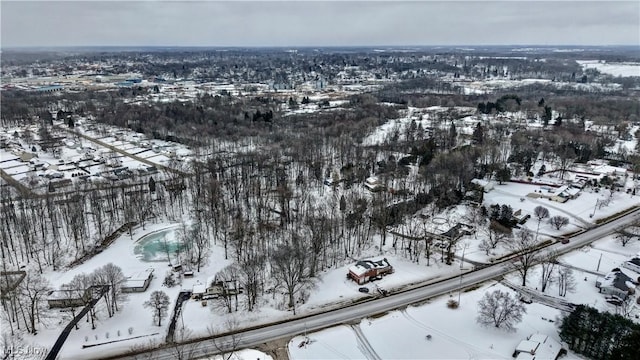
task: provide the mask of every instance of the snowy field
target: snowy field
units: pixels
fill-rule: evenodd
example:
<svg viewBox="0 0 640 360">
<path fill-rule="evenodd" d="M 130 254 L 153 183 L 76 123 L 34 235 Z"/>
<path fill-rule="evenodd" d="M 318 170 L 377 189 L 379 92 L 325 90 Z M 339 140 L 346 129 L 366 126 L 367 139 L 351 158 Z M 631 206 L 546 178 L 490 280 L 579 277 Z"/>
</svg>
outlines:
<svg viewBox="0 0 640 360">
<path fill-rule="evenodd" d="M 470 292 L 453 293 L 430 300 L 421 305 L 410 306 L 403 310 L 393 311 L 381 317 L 364 319 L 357 325 L 335 327 L 295 337 L 289 343 L 290 359 L 354 359 L 371 358 L 394 359 L 510 359 L 517 344 L 531 334 L 540 333 L 559 341 L 557 325 L 562 312 L 555 308 L 536 302 L 525 305 L 527 311 L 514 333 L 492 328 L 484 328 L 476 323 L 477 303 L 486 292 L 499 289 L 517 296 L 517 292 L 499 283 L 490 282 Z M 527 283 L 530 290 L 544 296 L 577 304 L 586 304 L 602 311 L 617 312 L 616 307 L 606 302 L 595 286 L 595 282 L 600 276 L 593 274 L 597 267 L 598 260 L 601 259 L 600 270 L 603 274 L 620 265 L 640 250 L 640 241 L 635 241 L 624 247 L 612 236 L 608 236 L 579 251 L 560 257 L 560 263 L 574 266 L 575 289 L 568 292 L 566 297 L 559 297 L 557 283 L 551 282 L 544 295 L 539 291 L 540 275 L 540 265 L 533 268 Z M 448 299 L 457 299 L 460 295 L 460 308 L 453 310 L 446 307 Z M 505 278 L 512 283 L 519 284 L 520 280 L 516 274 L 510 274 Z M 565 359 L 581 359 L 578 355 L 569 352 Z M 640 309 L 637 305 L 632 311 L 632 317 L 640 314 Z M 640 275 L 625 269 L 631 277 Z M 581 266 L 590 272 L 580 271 Z"/>
<path fill-rule="evenodd" d="M 356 326 L 340 326 L 308 334 L 309 341 L 307 345 L 300 346 L 305 339 L 304 335 L 294 337 L 289 343 L 290 359 L 356 359 L 371 358 L 394 359 L 510 359 L 517 344 L 528 336 L 534 333 L 545 334 L 559 341 L 554 321 L 560 315 L 560 311 L 536 303 L 525 305 L 527 313 L 515 332 L 508 332 L 496 329 L 480 327 L 476 322 L 477 309 L 476 305 L 485 292 L 497 289 L 514 293 L 510 289 L 499 284 L 492 283 L 470 292 L 463 292 L 460 296 L 460 307 L 456 310 L 447 308 L 446 304 L 450 297 L 446 296 L 439 297 L 424 305 L 411 306 L 403 310 L 393 311 L 381 317 L 364 319 Z M 565 359 L 578 359 L 570 353 Z M 457 300 L 458 293 L 450 295 Z"/>
<path fill-rule="evenodd" d="M 602 73 L 609 74 L 614 76 L 631 77 L 640 77 L 640 63 L 627 62 L 615 63 L 607 63 L 603 61 L 593 60 L 582 60 L 576 62 L 579 64 L 585 69 L 593 68 L 596 69 Z"/>
</svg>

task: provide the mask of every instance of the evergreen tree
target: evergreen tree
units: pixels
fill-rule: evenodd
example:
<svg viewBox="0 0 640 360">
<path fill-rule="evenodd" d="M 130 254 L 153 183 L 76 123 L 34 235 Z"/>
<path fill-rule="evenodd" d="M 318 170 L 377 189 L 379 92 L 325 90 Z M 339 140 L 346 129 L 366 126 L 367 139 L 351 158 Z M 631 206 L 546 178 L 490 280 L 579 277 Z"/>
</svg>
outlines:
<svg viewBox="0 0 640 360">
<path fill-rule="evenodd" d="M 484 141 L 484 130 L 481 124 L 479 123 L 478 123 L 473 133 L 472 138 L 474 144 L 478 145 L 482 145 Z"/>
</svg>

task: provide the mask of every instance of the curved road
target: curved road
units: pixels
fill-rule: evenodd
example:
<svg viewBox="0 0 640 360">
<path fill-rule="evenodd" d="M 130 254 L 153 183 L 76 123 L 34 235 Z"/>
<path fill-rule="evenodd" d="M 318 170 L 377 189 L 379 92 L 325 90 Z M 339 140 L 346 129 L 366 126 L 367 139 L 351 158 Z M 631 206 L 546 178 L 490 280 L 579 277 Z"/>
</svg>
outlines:
<svg viewBox="0 0 640 360">
<path fill-rule="evenodd" d="M 499 277 L 511 271 L 504 261 L 487 267 L 445 280 L 381 298 L 339 309 L 245 331 L 232 335 L 223 336 L 216 339 L 216 344 L 210 339 L 197 340 L 185 345 L 192 348 L 197 345 L 193 354 L 194 358 L 207 356 L 218 353 L 223 349 L 232 350 L 252 347 L 281 338 L 290 337 L 306 332 L 314 331 L 341 324 L 350 323 L 374 314 L 379 314 L 441 295 L 445 294 Z M 574 250 L 612 233 L 618 228 L 640 218 L 640 209 L 635 209 L 627 214 L 605 224 L 597 226 L 571 238 L 568 244 L 555 243 L 541 250 L 545 252 L 554 251 L 561 254 Z M 170 360 L 175 358 L 175 349 L 160 348 L 151 350 L 138 355 L 138 358 L 166 359 Z M 136 359 L 135 355 L 115 356 L 113 358 Z"/>
</svg>

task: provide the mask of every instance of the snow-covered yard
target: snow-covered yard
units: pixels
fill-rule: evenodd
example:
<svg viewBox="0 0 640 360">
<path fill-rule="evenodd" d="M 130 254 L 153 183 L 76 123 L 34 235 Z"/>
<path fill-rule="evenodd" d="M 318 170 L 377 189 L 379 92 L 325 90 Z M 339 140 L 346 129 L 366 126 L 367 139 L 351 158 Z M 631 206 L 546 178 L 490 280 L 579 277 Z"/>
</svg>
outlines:
<svg viewBox="0 0 640 360">
<path fill-rule="evenodd" d="M 526 305 L 527 312 L 514 333 L 491 328 L 484 328 L 476 323 L 477 303 L 485 292 L 497 289 L 513 292 L 500 284 L 491 283 L 471 292 L 463 292 L 460 296 L 460 307 L 456 309 L 449 309 L 446 304 L 450 297 L 444 296 L 435 299 L 427 304 L 407 307 L 405 310 L 393 311 L 381 317 L 363 319 L 358 325 L 336 327 L 314 333 L 307 334 L 309 341 L 307 345 L 299 346 L 306 340 L 304 335 L 294 337 L 289 344 L 290 359 L 325 359 L 330 358 L 361 359 L 370 356 L 371 348 L 379 358 L 388 359 L 510 359 L 517 344 L 528 336 L 534 333 L 545 334 L 559 341 L 555 320 L 561 312 L 536 303 Z M 578 359 L 570 354 L 568 359 Z M 450 295 L 457 299 L 457 293 Z M 363 346 L 363 341 L 369 345 Z"/>
</svg>

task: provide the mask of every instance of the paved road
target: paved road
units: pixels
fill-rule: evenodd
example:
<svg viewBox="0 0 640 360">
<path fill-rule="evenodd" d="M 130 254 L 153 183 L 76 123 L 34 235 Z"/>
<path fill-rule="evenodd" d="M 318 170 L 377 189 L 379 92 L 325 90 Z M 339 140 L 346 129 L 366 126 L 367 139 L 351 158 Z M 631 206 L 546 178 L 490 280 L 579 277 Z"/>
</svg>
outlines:
<svg viewBox="0 0 640 360">
<path fill-rule="evenodd" d="M 290 337 L 306 332 L 310 332 L 341 324 L 353 322 L 371 315 L 382 313 L 445 294 L 499 277 L 511 271 L 504 261 L 478 270 L 466 273 L 462 276 L 458 276 L 410 290 L 343 308 L 296 319 L 278 324 L 269 325 L 259 328 L 249 330 L 233 335 L 222 336 L 216 339 L 216 344 L 210 339 L 203 339 L 198 341 L 199 345 L 195 352 L 194 357 L 212 355 L 220 352 L 220 349 L 235 343 L 237 349 L 254 347 L 260 344 L 282 338 Z M 635 210 L 606 224 L 595 227 L 572 238 L 569 244 L 554 243 L 541 251 L 545 252 L 554 251 L 561 254 L 577 249 L 614 232 L 616 228 L 636 220 L 640 218 L 640 210 Z M 170 350 L 160 348 L 145 352 L 140 358 L 164 359 L 169 360 L 175 358 Z M 113 358 L 136 359 L 133 355 L 126 357 L 113 354 Z M 193 344 L 187 345 L 193 347 Z"/>
</svg>

